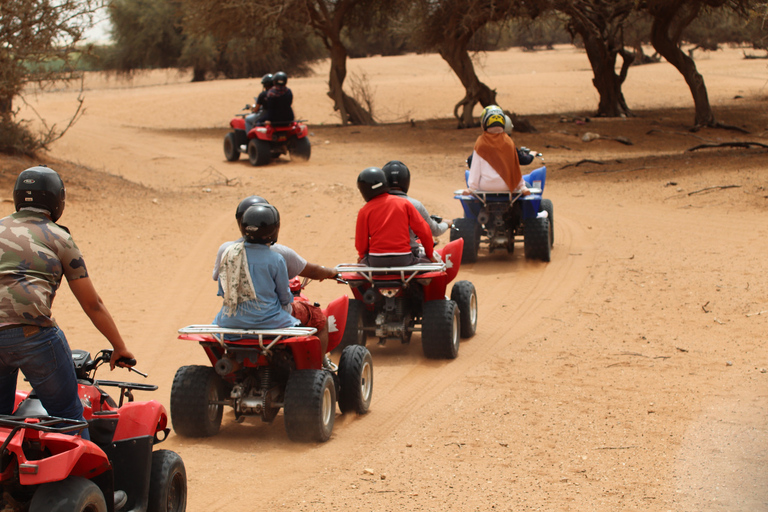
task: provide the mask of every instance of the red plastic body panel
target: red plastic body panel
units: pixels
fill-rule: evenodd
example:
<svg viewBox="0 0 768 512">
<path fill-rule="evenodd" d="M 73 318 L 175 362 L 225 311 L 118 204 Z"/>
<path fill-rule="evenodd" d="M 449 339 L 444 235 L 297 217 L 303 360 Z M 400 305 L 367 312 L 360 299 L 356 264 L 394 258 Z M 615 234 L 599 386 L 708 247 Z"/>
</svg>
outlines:
<svg viewBox="0 0 768 512">
<path fill-rule="evenodd" d="M 327 350 L 331 351 L 341 342 L 346 324 L 349 303 L 347 295 L 343 295 L 330 303 L 327 308 L 323 311 L 327 319 L 328 331 L 328 345 Z"/>
<path fill-rule="evenodd" d="M 36 473 L 19 473 L 19 481 L 21 485 L 34 485 L 62 480 L 70 476 L 80 476 L 91 479 L 108 470 L 111 466 L 106 455 L 97 445 L 80 437 L 63 434 L 42 432 L 30 429 L 20 429 L 6 447 L 15 456 L 18 464 L 29 464 L 37 467 Z M 22 447 L 22 443 L 25 439 L 39 442 L 42 448 L 48 450 L 51 455 L 40 460 L 27 460 Z M 6 439 L 11 430 L 6 428 L 0 428 L 0 439 Z M 9 465 L 9 469 L 0 478 L 4 479 L 12 477 L 14 465 Z"/>
<path fill-rule="evenodd" d="M 125 403 L 117 411 L 119 419 L 113 440 L 117 441 L 145 436 L 154 436 L 155 433 L 163 430 L 167 425 L 168 416 L 165 407 L 154 399 L 146 402 L 131 402 Z"/>
</svg>

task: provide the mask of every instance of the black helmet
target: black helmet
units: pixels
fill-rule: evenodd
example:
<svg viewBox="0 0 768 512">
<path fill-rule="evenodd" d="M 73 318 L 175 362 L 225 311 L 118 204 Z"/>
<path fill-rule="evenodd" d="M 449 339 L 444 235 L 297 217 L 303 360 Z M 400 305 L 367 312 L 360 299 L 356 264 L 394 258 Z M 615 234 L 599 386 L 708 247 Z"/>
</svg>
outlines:
<svg viewBox="0 0 768 512">
<path fill-rule="evenodd" d="M 25 207 L 32 207 L 50 211 L 51 219 L 55 222 L 59 219 L 64 210 L 66 193 L 64 183 L 56 171 L 45 166 L 35 166 L 22 171 L 17 178 L 13 193 L 16 212 Z"/>
<path fill-rule="evenodd" d="M 287 74 L 283 71 L 279 71 L 273 75 L 273 81 L 275 85 L 285 86 L 287 82 L 288 78 Z"/>
<path fill-rule="evenodd" d="M 266 88 L 271 88 L 273 84 L 273 74 L 269 73 L 263 76 L 261 80 L 262 85 Z"/>
<path fill-rule="evenodd" d="M 389 187 L 385 173 L 380 168 L 374 167 L 368 167 L 359 174 L 357 181 L 358 188 L 366 201 L 367 202 L 376 197 L 389 191 Z"/>
<path fill-rule="evenodd" d="M 280 225 L 279 212 L 274 206 L 267 204 L 255 204 L 246 209 L 242 217 L 240 224 L 240 230 L 246 242 L 270 245 L 276 243 Z"/>
<path fill-rule="evenodd" d="M 407 166 L 403 162 L 396 160 L 392 160 L 383 166 L 382 169 L 387 179 L 390 189 L 397 188 L 406 193 L 408 192 L 410 183 L 410 172 Z"/>
<path fill-rule="evenodd" d="M 251 206 L 258 204 L 269 204 L 267 200 L 260 196 L 253 195 L 244 199 L 238 204 L 235 215 L 236 220 L 239 227 L 241 222 L 243 215 L 247 209 Z"/>
</svg>

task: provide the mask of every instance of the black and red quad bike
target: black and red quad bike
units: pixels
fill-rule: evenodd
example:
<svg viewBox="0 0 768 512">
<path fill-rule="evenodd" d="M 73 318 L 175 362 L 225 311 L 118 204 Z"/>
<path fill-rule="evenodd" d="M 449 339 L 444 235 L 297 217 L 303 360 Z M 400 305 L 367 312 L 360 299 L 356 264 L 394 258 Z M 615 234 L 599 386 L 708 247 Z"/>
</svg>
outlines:
<svg viewBox="0 0 768 512">
<path fill-rule="evenodd" d="M 442 263 L 426 263 L 401 267 L 369 267 L 358 264 L 343 264 L 336 267 L 353 291 L 354 299 L 350 300 L 342 347 L 359 345 L 364 346 L 368 337 L 378 338 L 380 346 L 391 340 L 409 344 L 413 332 L 421 331 L 422 350 L 425 356 L 432 359 L 452 359 L 458 356 L 460 337 L 469 338 L 475 334 L 477 325 L 477 295 L 474 285 L 466 279 L 453 284 L 449 300 L 446 293 L 448 284 L 457 276 L 460 266 L 464 241 L 460 238 L 449 243 L 436 253 L 440 255 Z"/>
<path fill-rule="evenodd" d="M 335 369 L 324 368 L 319 339 L 314 328 L 299 327 L 265 330 L 229 329 L 208 324 L 188 326 L 179 330 L 179 339 L 195 341 L 201 344 L 212 366 L 183 366 L 176 372 L 171 393 L 171 417 L 175 432 L 188 437 L 205 437 L 215 435 L 221 427 L 224 406 L 232 407 L 237 422 L 242 422 L 246 416 L 259 416 L 263 422 L 271 423 L 282 409 L 286 432 L 291 440 L 301 442 L 325 442 L 330 438 L 334 424 L 337 401 L 341 412 L 368 413 L 373 385 L 373 369 L 371 355 L 365 347 L 355 346 L 344 350 Z M 348 299 L 344 295 L 331 302 L 324 311 L 328 320 L 329 350 L 335 348 L 341 341 L 346 320 Z M 294 289 L 295 301 L 306 300 L 299 290 Z"/>
<path fill-rule="evenodd" d="M 294 121 L 287 123 L 275 123 L 265 126 L 256 126 L 246 133 L 245 128 L 245 114 L 239 114 L 230 121 L 230 125 L 233 131 L 226 134 L 223 147 L 225 156 L 228 161 L 237 161 L 242 153 L 247 154 L 250 162 L 253 166 L 261 166 L 268 165 L 273 159 L 288 153 L 292 159 L 309 160 L 311 153 L 311 145 L 308 135 L 308 127 L 303 121 Z"/>
<path fill-rule="evenodd" d="M 85 350 L 72 350 L 72 356 L 78 380 L 78 391 L 84 407 L 85 422 L 49 416 L 34 392 L 17 391 L 15 411 L 11 416 L 0 416 L 0 439 L 4 440 L 0 452 L 0 485 L 2 489 L 1 511 L 48 512 L 52 511 L 99 512 L 135 511 L 162 512 L 182 512 L 186 510 L 187 481 L 185 468 L 181 456 L 170 450 L 153 450 L 153 446 L 163 441 L 169 433 L 167 413 L 163 405 L 154 400 L 139 402 L 133 399 L 133 391 L 155 391 L 157 386 L 137 383 L 95 380 L 96 369 L 111 360 L 112 350 L 102 350 L 94 358 Z M 108 386 L 120 389 L 120 397 L 117 403 L 105 390 Z M 67 433 L 79 432 L 86 428 L 90 431 L 91 441 Z"/>
</svg>

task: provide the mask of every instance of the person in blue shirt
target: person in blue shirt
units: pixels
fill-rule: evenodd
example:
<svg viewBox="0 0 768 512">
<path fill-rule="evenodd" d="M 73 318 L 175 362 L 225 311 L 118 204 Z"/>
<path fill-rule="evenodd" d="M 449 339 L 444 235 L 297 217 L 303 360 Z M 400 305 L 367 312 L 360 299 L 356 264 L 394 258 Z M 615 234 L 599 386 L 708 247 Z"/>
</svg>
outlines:
<svg viewBox="0 0 768 512">
<path fill-rule="evenodd" d="M 272 204 L 260 203 L 248 207 L 239 224 L 243 239 L 228 246 L 221 255 L 218 280 L 219 286 L 218 293 L 223 299 L 222 307 L 213 322 L 222 327 L 238 329 L 277 329 L 301 325 L 316 328 L 322 351 L 325 359 L 328 343 L 327 320 L 320 308 L 305 301 L 295 301 L 290 289 L 286 261 L 279 253 L 271 250 L 270 246 L 277 241 L 280 224 L 279 212 Z"/>
</svg>

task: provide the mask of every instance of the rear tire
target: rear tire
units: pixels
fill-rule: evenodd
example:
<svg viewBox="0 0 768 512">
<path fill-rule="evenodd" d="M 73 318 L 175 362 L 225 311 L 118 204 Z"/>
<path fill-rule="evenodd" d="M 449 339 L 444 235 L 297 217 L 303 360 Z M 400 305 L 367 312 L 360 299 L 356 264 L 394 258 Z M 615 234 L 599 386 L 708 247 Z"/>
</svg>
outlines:
<svg viewBox="0 0 768 512">
<path fill-rule="evenodd" d="M 271 161 L 272 157 L 271 152 L 271 144 L 267 141 L 254 138 L 249 141 L 247 148 L 248 155 L 250 163 L 254 166 L 261 166 L 268 165 Z"/>
<path fill-rule="evenodd" d="M 240 156 L 240 151 L 238 147 L 236 137 L 234 132 L 228 132 L 225 137 L 223 147 L 226 160 L 231 162 L 239 160 Z"/>
<path fill-rule="evenodd" d="M 480 238 L 481 230 L 479 225 L 475 220 L 467 218 L 459 218 L 453 220 L 454 228 L 450 230 L 450 242 L 460 238 L 464 238 L 464 243 L 462 255 L 462 263 L 473 263 L 477 261 L 480 242 Z"/>
<path fill-rule="evenodd" d="M 360 414 L 367 414 L 371 402 L 373 383 L 373 367 L 371 354 L 365 347 L 358 345 L 353 345 L 345 348 L 342 353 L 339 363 L 338 375 L 340 383 L 339 406 L 342 413 L 353 412 Z"/>
<path fill-rule="evenodd" d="M 214 368 L 205 366 L 183 366 L 177 371 L 173 381 L 171 392 L 171 417 L 174 430 L 177 434 L 189 437 L 210 437 L 219 432 L 223 413 L 223 405 L 210 402 L 218 402 L 223 400 L 225 392 L 224 382 L 215 372 Z"/>
<path fill-rule="evenodd" d="M 540 211 L 547 211 L 550 227 L 550 247 L 554 247 L 554 226 L 553 205 L 552 200 L 543 198 L 540 203 Z"/>
<path fill-rule="evenodd" d="M 105 497 L 99 487 L 93 481 L 80 477 L 71 476 L 63 480 L 56 482 L 42 484 L 35 492 L 29 506 L 29 512 L 50 512 L 54 510 L 60 510 L 70 512 L 107 512 Z"/>
<path fill-rule="evenodd" d="M 422 323 L 422 346 L 425 357 L 432 359 L 454 359 L 458 356 L 460 332 L 460 325 L 459 310 L 456 303 L 452 300 L 432 300 L 424 303 Z"/>
<path fill-rule="evenodd" d="M 306 136 L 296 140 L 293 148 L 290 152 L 291 159 L 296 158 L 305 161 L 309 161 L 311 154 L 311 144 L 309 138 Z"/>
<path fill-rule="evenodd" d="M 526 259 L 537 259 L 546 262 L 550 262 L 550 233 L 551 229 L 549 219 L 536 217 L 524 220 L 524 250 Z"/>
<path fill-rule="evenodd" d="M 285 427 L 289 438 L 293 441 L 300 442 L 325 442 L 330 438 L 334 424 L 336 408 L 336 395 L 334 381 L 330 372 L 322 370 L 295 370 L 290 375 L 285 389 L 284 416 Z"/>
<path fill-rule="evenodd" d="M 185 512 L 187 497 L 187 478 L 184 464 L 180 456 L 171 450 L 159 450 L 152 453 L 152 457 L 150 477 L 150 483 L 147 512 Z"/>
<path fill-rule="evenodd" d="M 474 286 L 470 281 L 463 280 L 455 283 L 451 292 L 451 300 L 455 302 L 459 308 L 460 324 L 460 334 L 462 338 L 471 338 L 476 332 L 478 317 L 478 307 L 476 290 Z"/>
<path fill-rule="evenodd" d="M 355 299 L 349 299 L 347 319 L 343 336 L 341 341 L 335 351 L 338 352 L 343 351 L 346 347 L 356 345 L 365 346 L 367 337 L 364 327 L 364 320 L 366 311 L 365 306 L 362 301 Z"/>
</svg>

